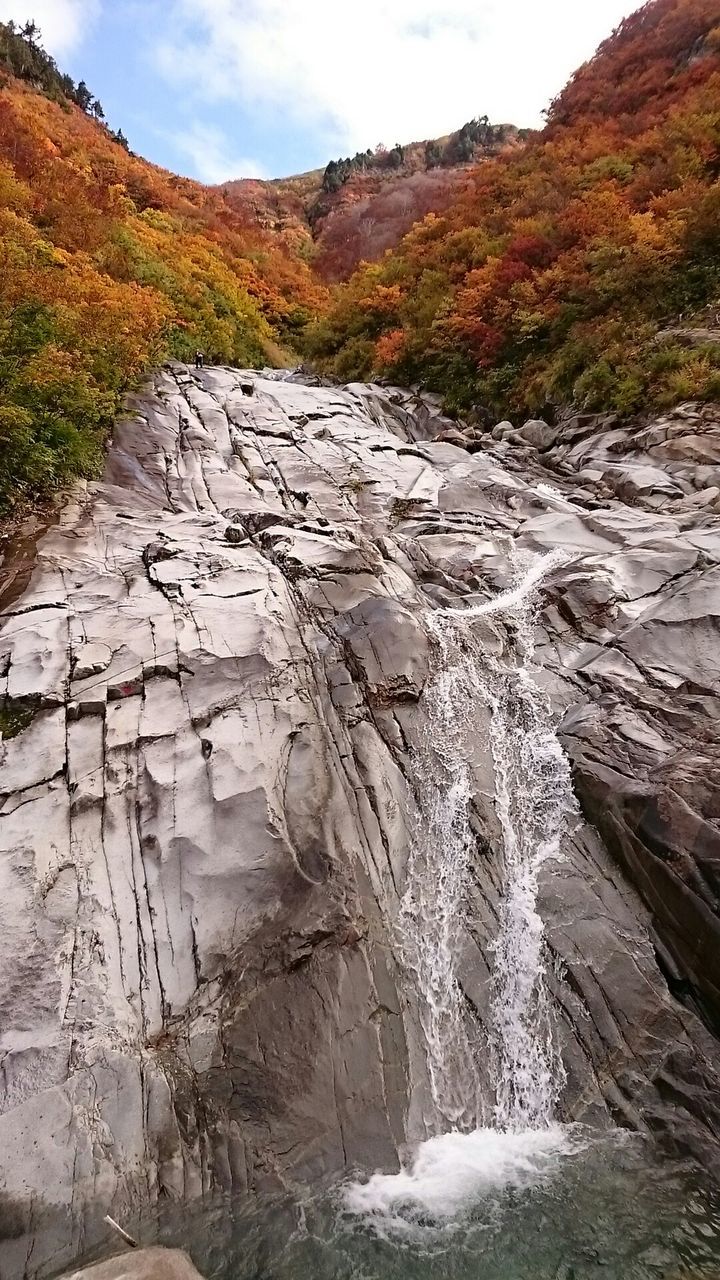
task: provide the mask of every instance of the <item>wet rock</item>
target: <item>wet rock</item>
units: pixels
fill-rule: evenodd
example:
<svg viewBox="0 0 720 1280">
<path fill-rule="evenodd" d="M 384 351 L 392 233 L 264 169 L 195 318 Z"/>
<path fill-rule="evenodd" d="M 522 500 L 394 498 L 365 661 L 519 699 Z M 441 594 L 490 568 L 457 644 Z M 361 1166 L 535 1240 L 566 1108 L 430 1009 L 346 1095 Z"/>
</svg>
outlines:
<svg viewBox="0 0 720 1280">
<path fill-rule="evenodd" d="M 451 426 L 440 432 L 435 438 L 440 443 L 444 443 L 455 444 L 462 448 L 466 447 L 468 443 L 469 437 L 458 429 Z"/>
<path fill-rule="evenodd" d="M 381 599 L 369 599 L 339 618 L 335 628 L 343 640 L 350 662 L 350 667 L 360 684 L 365 686 L 373 703 L 391 705 L 395 702 L 419 700 L 428 674 L 428 639 L 418 618 L 392 601 Z"/>
<path fill-rule="evenodd" d="M 74 680 L 82 680 L 89 677 L 99 675 L 109 667 L 112 656 L 112 651 L 108 645 L 100 643 L 87 643 L 79 646 L 74 655 L 72 667 L 72 676 Z"/>
<path fill-rule="evenodd" d="M 165 540 L 150 543 L 143 549 L 143 562 L 148 570 L 155 564 L 172 558 L 178 554 L 180 548 L 171 546 Z"/>
</svg>

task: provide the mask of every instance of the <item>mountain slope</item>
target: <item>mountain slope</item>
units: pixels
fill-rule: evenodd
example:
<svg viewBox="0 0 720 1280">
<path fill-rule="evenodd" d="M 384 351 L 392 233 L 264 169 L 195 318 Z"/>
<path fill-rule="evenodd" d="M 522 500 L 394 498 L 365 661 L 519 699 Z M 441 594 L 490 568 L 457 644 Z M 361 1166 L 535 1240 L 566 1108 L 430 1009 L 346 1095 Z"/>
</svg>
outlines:
<svg viewBox="0 0 720 1280">
<path fill-rule="evenodd" d="M 417 217 L 448 202 L 459 166 L 501 144 L 513 132 L 474 121 L 447 139 L 331 163 L 326 170 L 274 183 L 230 183 L 215 189 L 170 174 L 131 154 L 122 133 L 107 128 L 101 106 L 83 82 L 76 86 L 42 49 L 33 23 L 20 31 L 11 23 L 0 25 L 0 330 L 0 513 L 16 508 L 79 475 L 92 476 L 100 466 L 105 438 L 125 390 L 151 367 L 170 357 L 188 360 L 199 346 L 213 363 L 276 364 L 295 360 L 303 328 L 328 304 L 324 279 L 348 275 L 363 255 L 371 258 L 397 242 Z"/>
<path fill-rule="evenodd" d="M 78 475 L 97 473 L 105 438 L 124 391 L 153 364 L 203 348 L 211 361 L 245 364 L 288 362 L 299 352 L 338 377 L 391 376 L 396 380 L 421 380 L 444 393 L 451 411 L 474 411 L 483 422 L 512 413 L 554 413 L 569 405 L 628 413 L 686 398 L 720 395 L 720 363 L 715 318 L 720 290 L 720 26 L 716 0 L 654 0 L 624 23 L 554 102 L 545 131 L 526 140 L 510 127 L 472 120 L 450 137 L 334 160 L 324 169 L 271 183 L 240 182 L 213 189 L 170 174 L 130 154 L 122 133 L 111 133 L 87 85 L 74 85 L 38 47 L 36 33 L 0 26 L 0 511 L 17 507 Z M 331 304 L 326 285 L 353 274 Z"/>
<path fill-rule="evenodd" d="M 315 273 L 329 283 L 346 280 L 362 260 L 375 261 L 389 248 L 395 248 L 414 224 L 431 212 L 441 213 L 458 196 L 470 168 L 498 153 L 517 147 L 528 133 L 508 124 L 491 125 L 486 116 L 465 123 L 462 128 L 445 137 L 359 153 L 352 157 L 329 162 L 326 169 L 272 181 L 242 180 L 222 184 L 219 189 L 234 208 L 284 236 L 291 246 L 310 255 Z"/>
<path fill-rule="evenodd" d="M 347 378 L 383 373 L 398 379 L 420 379 L 445 392 L 452 407 L 488 414 L 551 412 L 567 404 L 629 412 L 690 397 L 720 395 L 720 354 L 711 332 L 699 349 L 682 329 L 720 296 L 720 30 L 717 0 L 655 0 L 623 23 L 553 104 L 547 127 L 522 150 L 475 169 L 460 195 L 442 217 L 430 217 L 412 230 L 395 253 L 357 272 L 312 335 L 310 350 L 321 366 Z"/>
<path fill-rule="evenodd" d="M 79 474 L 93 474 L 101 461 L 103 440 L 126 388 L 150 367 L 169 356 L 188 358 L 199 345 L 211 360 L 251 364 L 282 361 L 309 317 L 323 304 L 325 295 L 305 263 L 276 238 L 228 207 L 220 194 L 191 181 L 176 177 L 136 157 L 96 118 L 75 104 L 76 89 L 41 51 L 0 25 L 0 445 L 0 511 Z"/>
</svg>

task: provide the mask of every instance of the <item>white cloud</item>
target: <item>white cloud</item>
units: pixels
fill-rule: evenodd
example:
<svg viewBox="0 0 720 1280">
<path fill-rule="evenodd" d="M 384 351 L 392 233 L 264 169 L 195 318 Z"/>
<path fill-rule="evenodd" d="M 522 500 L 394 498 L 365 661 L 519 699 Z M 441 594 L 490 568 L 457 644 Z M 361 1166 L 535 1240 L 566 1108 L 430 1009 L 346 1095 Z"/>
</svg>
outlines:
<svg viewBox="0 0 720 1280">
<path fill-rule="evenodd" d="M 157 50 L 158 63 L 168 78 L 199 101 L 237 101 L 260 118 L 287 119 L 313 129 L 331 146 L 345 150 L 434 136 L 458 127 L 466 119 L 487 112 L 493 120 L 538 125 L 544 108 L 574 70 L 637 4 L 638 0 L 443 0 L 366 0 L 352 5 L 339 0 L 174 0 L 166 29 L 177 33 Z"/>
<path fill-rule="evenodd" d="M 235 154 L 227 138 L 219 129 L 194 121 L 187 129 L 180 133 L 173 134 L 171 139 L 176 149 L 190 157 L 193 163 L 193 171 L 200 181 L 211 184 L 217 184 L 229 178 L 260 178 L 268 176 L 255 161 Z"/>
<path fill-rule="evenodd" d="M 57 58 L 61 58 L 71 52 L 80 44 L 90 25 L 100 12 L 100 0 L 0 0 L 0 22 L 12 19 L 21 24 L 30 18 L 36 22 L 42 34 L 42 45 Z"/>
</svg>

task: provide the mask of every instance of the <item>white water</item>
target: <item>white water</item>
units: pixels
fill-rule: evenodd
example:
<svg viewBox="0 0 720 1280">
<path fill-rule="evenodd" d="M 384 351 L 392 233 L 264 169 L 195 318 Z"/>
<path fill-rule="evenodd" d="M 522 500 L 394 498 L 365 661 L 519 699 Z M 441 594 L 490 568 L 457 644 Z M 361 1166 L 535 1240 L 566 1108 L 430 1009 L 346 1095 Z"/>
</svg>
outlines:
<svg viewBox="0 0 720 1280">
<path fill-rule="evenodd" d="M 496 809 L 503 835 L 504 889 L 495 946 L 490 1042 L 496 1091 L 495 1122 L 499 1128 L 520 1132 L 550 1125 L 565 1074 L 554 1044 L 550 1005 L 545 981 L 546 952 L 543 922 L 537 908 L 539 872 L 546 859 L 559 856 L 561 836 L 575 807 L 569 765 L 556 736 L 548 702 L 534 679 L 534 611 L 536 588 L 552 570 L 567 562 L 566 553 L 555 551 L 526 561 L 516 559 L 517 584 L 493 600 L 467 610 L 470 617 L 501 615 L 513 621 L 516 631 L 514 660 L 478 655 L 478 678 L 484 702 L 491 708 L 490 737 L 494 764 Z"/>
<path fill-rule="evenodd" d="M 426 692 L 427 736 L 412 762 L 418 807 L 408 869 L 408 887 L 401 904 L 398 938 L 406 965 L 413 975 L 425 1042 L 434 1116 L 429 1118 L 437 1129 L 473 1127 L 480 1122 L 479 1091 L 474 1054 L 468 1035 L 461 992 L 456 974 L 467 873 L 473 842 L 470 826 L 471 774 L 468 759 L 474 723 L 475 674 L 450 625 L 439 617 L 430 617 L 429 626 L 437 646 L 437 673 Z"/>
<path fill-rule="evenodd" d="M 519 578 L 515 585 L 491 600 L 466 608 L 447 609 L 443 611 L 443 616 L 470 619 L 486 616 L 511 613 L 519 613 L 521 619 L 528 623 L 528 615 L 532 605 L 532 597 L 535 587 L 545 579 L 552 570 L 566 562 L 567 557 L 564 552 L 556 550 L 541 556 L 532 556 L 524 574 Z"/>
<path fill-rule="evenodd" d="M 409 1169 L 390 1175 L 376 1173 L 365 1183 L 354 1183 L 346 1191 L 345 1206 L 350 1212 L 370 1218 L 374 1225 L 389 1233 L 415 1236 L 419 1218 L 435 1223 L 454 1218 L 471 1208 L 483 1195 L 509 1187 L 526 1187 L 538 1184 L 555 1172 L 562 1157 L 578 1149 L 579 1142 L 568 1128 L 557 1126 L 520 1134 L 485 1128 L 466 1134 L 452 1132 L 429 1139 L 419 1149 Z"/>
<path fill-rule="evenodd" d="M 379 1175 L 348 1188 L 346 1202 L 352 1212 L 370 1215 L 377 1229 L 400 1230 L 419 1209 L 435 1218 L 451 1217 L 491 1188 L 526 1183 L 546 1175 L 571 1144 L 568 1131 L 553 1125 L 553 1113 L 565 1076 L 555 1045 L 547 988 L 544 926 L 537 905 L 539 872 L 546 859 L 559 855 L 562 834 L 575 807 L 568 764 L 554 732 L 548 701 L 534 680 L 534 598 L 538 584 L 567 557 L 557 552 L 516 562 L 516 584 L 487 603 L 433 615 L 428 622 L 438 651 L 437 672 L 424 697 L 429 732 L 414 764 L 419 813 L 400 918 L 404 958 L 417 987 L 437 1126 L 454 1131 L 437 1134 L 420 1147 L 410 1168 L 396 1175 Z M 478 733 L 477 704 L 489 708 L 497 817 L 502 831 L 504 881 L 494 959 L 488 1042 L 495 1087 L 494 1128 L 474 1128 L 482 1119 L 475 1054 L 466 1023 L 457 970 L 467 872 L 473 844 L 470 822 L 472 744 Z M 471 621 L 496 615 L 513 624 L 515 652 L 497 659 L 472 633 Z"/>
</svg>

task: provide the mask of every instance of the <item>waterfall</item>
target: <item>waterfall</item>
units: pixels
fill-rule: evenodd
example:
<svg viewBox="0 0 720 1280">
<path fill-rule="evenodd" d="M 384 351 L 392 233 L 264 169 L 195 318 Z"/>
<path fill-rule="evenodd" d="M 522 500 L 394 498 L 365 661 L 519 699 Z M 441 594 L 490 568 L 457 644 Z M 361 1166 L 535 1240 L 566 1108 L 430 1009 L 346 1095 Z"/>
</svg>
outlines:
<svg viewBox="0 0 720 1280">
<path fill-rule="evenodd" d="M 561 835 L 574 804 L 568 763 L 555 736 L 547 701 L 533 679 L 533 605 L 536 587 L 565 557 L 554 553 L 524 563 L 513 555 L 516 582 L 496 599 L 465 610 L 453 609 L 430 616 L 428 624 L 437 652 L 436 673 L 424 695 L 428 732 L 412 763 L 418 806 L 408 870 L 408 886 L 400 910 L 401 947 L 418 992 L 436 1118 L 454 1128 L 471 1128 L 480 1121 L 478 1078 L 457 973 L 466 879 L 474 839 L 470 828 L 471 763 L 479 703 L 491 710 L 490 739 L 495 779 L 496 810 L 502 832 L 504 882 L 494 954 L 489 1044 L 496 1090 L 495 1121 L 498 1128 L 520 1130 L 549 1125 L 564 1076 L 554 1046 L 545 978 L 544 927 L 537 909 L 538 875 L 544 860 L 558 853 Z M 469 625 L 473 619 L 495 615 L 512 621 L 515 635 L 514 653 L 502 659 L 484 651 Z"/>
<path fill-rule="evenodd" d="M 547 858 L 558 855 L 560 842 L 572 804 L 569 766 L 548 720 L 547 705 L 526 667 L 521 667 L 511 677 L 499 669 L 486 687 L 492 712 L 490 733 L 495 770 L 496 808 L 503 834 L 504 890 L 500 905 L 498 933 L 494 946 L 493 994 L 491 1004 L 491 1041 L 496 1093 L 495 1119 L 498 1127 L 521 1130 L 549 1125 L 564 1079 L 563 1065 L 555 1049 L 545 977 L 546 953 L 543 923 L 537 907 L 539 871 Z"/>
<path fill-rule="evenodd" d="M 525 645 L 532 654 L 532 642 L 530 636 L 534 590 L 548 575 L 552 570 L 566 562 L 568 556 L 562 551 L 556 550 L 543 556 L 531 556 L 523 574 L 523 557 L 511 546 L 509 550 L 511 569 L 516 580 L 513 586 L 493 599 L 469 608 L 445 609 L 442 614 L 446 617 L 468 619 L 514 613 L 523 630 Z"/>
<path fill-rule="evenodd" d="M 561 839 L 569 819 L 576 811 L 569 764 L 555 733 L 548 701 L 533 677 L 534 639 L 534 587 L 566 559 L 562 553 L 552 553 L 533 562 L 515 589 L 470 614 L 510 613 L 516 628 L 516 662 L 503 662 L 490 656 L 482 665 L 485 701 L 491 710 L 490 738 L 494 765 L 496 808 L 503 836 L 504 891 L 500 906 L 498 935 L 495 944 L 490 1046 L 493 1060 L 496 1092 L 495 1119 L 497 1127 L 519 1131 L 549 1126 L 564 1079 L 564 1070 L 553 1040 L 551 1014 L 546 984 L 546 949 L 543 922 L 537 907 L 539 871 L 546 860 L 559 855 Z"/>
<path fill-rule="evenodd" d="M 436 671 L 424 694 L 428 731 L 412 762 L 418 809 L 408 870 L 408 884 L 399 915 L 402 952 L 417 991 L 438 1133 L 421 1147 L 410 1171 L 394 1176 L 378 1175 L 348 1190 L 347 1205 L 353 1212 L 394 1215 L 399 1203 L 443 1210 L 442 1205 L 463 1204 L 476 1188 L 538 1172 L 567 1148 L 569 1138 L 551 1122 L 565 1074 L 553 1040 L 550 1004 L 545 982 L 546 950 L 543 924 L 537 905 L 539 872 L 547 858 L 558 855 L 562 835 L 575 809 L 569 766 L 555 734 L 548 700 L 534 678 L 534 605 L 537 586 L 567 558 L 559 552 L 529 559 L 510 551 L 513 585 L 488 603 L 434 613 L 427 621 L 437 654 Z M 488 1046 L 495 1087 L 494 1129 L 476 1128 L 483 1120 L 474 1048 L 470 1038 L 457 971 L 467 874 L 474 843 L 470 823 L 473 746 L 477 744 L 479 703 L 490 710 L 489 744 L 493 763 L 496 811 L 502 834 L 503 881 L 493 967 Z M 514 641 L 512 651 L 497 658 L 472 631 L 472 620 L 492 615 L 511 625 Z"/>
<path fill-rule="evenodd" d="M 413 758 L 414 785 L 417 799 L 408 869 L 408 885 L 401 903 L 398 932 L 400 949 L 419 997 L 419 1010 L 425 1041 L 435 1127 L 469 1129 L 479 1122 L 479 1089 L 474 1054 L 468 1035 L 462 996 L 456 973 L 467 874 L 473 843 L 470 821 L 472 780 L 469 762 L 477 687 L 474 665 L 452 623 L 437 614 L 427 621 L 437 651 L 436 672 L 423 697 L 427 718 L 427 734 Z"/>
</svg>

